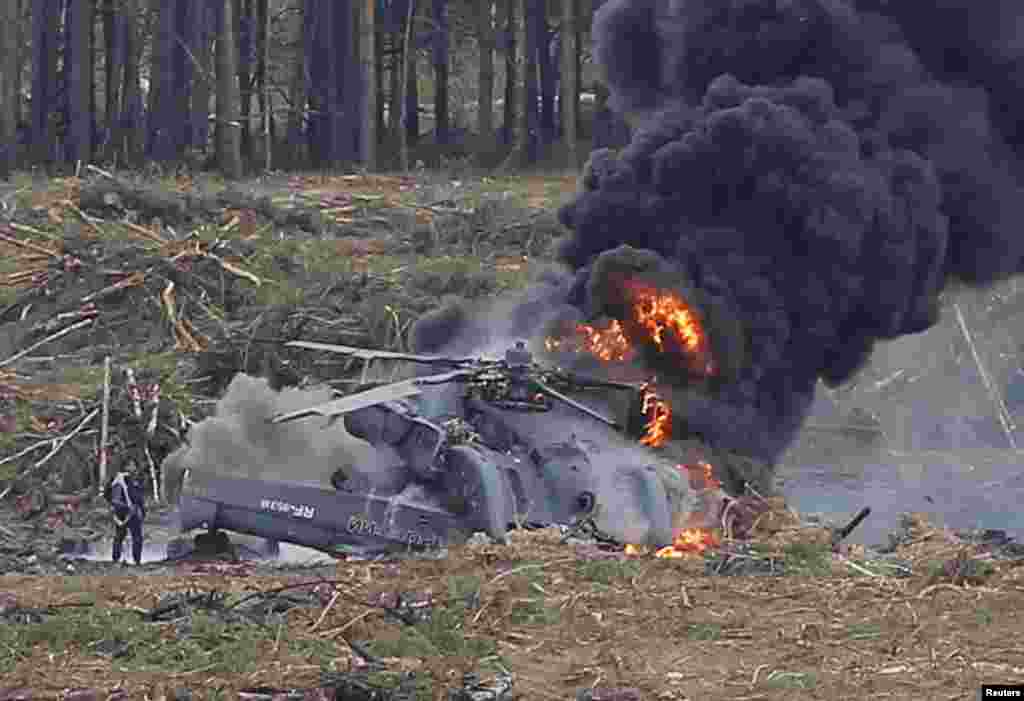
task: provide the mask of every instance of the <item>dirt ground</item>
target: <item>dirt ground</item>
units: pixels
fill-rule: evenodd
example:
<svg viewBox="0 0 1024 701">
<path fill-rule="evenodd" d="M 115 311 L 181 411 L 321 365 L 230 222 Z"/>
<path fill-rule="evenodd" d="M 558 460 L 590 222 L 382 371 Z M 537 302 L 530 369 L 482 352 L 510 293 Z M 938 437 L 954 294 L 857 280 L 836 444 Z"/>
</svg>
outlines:
<svg viewBox="0 0 1024 701">
<path fill-rule="evenodd" d="M 510 698 L 571 700 L 588 691 L 593 699 L 950 699 L 973 699 L 981 683 L 1024 683 L 1023 569 L 998 564 L 974 584 L 944 580 L 922 564 L 921 573 L 906 577 L 870 576 L 846 556 L 830 556 L 827 573 L 816 576 L 718 576 L 705 574 L 703 557 L 668 559 L 599 554 L 592 547 L 564 545 L 551 530 L 513 533 L 511 546 L 469 545 L 440 560 L 338 564 L 334 574 L 254 576 L 239 564 L 193 566 L 171 576 L 122 575 L 73 577 L 4 577 L 0 589 L 24 607 L 70 606 L 52 611 L 46 634 L 20 638 L 10 622 L 0 637 L 5 685 L 33 690 L 29 698 L 61 698 L 69 688 L 92 688 L 106 694 L 119 687 L 131 698 L 173 698 L 174 690 L 187 687 L 201 698 L 247 698 L 238 692 L 317 688 L 328 675 L 365 666 L 364 654 L 379 658 L 381 677 L 412 671 L 418 679 L 418 699 L 441 699 L 467 673 L 509 672 L 515 684 Z M 221 592 L 230 597 L 301 583 L 289 592 L 317 591 L 316 604 L 295 607 L 253 633 L 212 625 L 185 633 L 173 622 L 142 622 L 168 592 Z M 936 530 L 901 551 L 909 562 L 933 562 L 960 550 Z M 120 636 L 139 647 L 113 659 L 99 650 L 104 641 Z M 419 620 L 403 622 L 384 610 L 404 612 Z M 89 617 L 90 624 L 67 622 L 69 615 Z M 201 640 L 187 650 L 184 635 Z"/>
<path fill-rule="evenodd" d="M 0 246 L 3 357 L 8 358 L 80 316 L 97 315 L 92 339 L 70 335 L 9 367 L 3 376 L 0 499 L 21 500 L 0 522 L 0 633 L 0 701 L 39 699 L 423 699 L 526 700 L 951 699 L 974 698 L 981 683 L 1024 683 L 1024 557 L 1003 558 L 944 531 L 920 526 L 896 550 L 899 577 L 868 552 L 823 549 L 804 526 L 778 532 L 738 559 L 786 565 L 784 576 L 728 576 L 702 556 L 662 560 L 563 543 L 556 529 L 513 533 L 511 545 L 468 545 L 437 559 L 405 559 L 394 562 L 341 562 L 328 570 L 277 572 L 246 562 L 217 561 L 123 569 L 96 562 L 63 570 L 54 548 L 61 536 L 105 538 L 104 524 L 74 513 L 96 459 L 95 429 L 83 432 L 56 460 L 40 460 L 99 399 L 104 355 L 164 392 L 142 399 L 145 415 L 168 427 L 161 445 L 143 438 L 154 452 L 170 449 L 179 418 L 196 420 L 215 399 L 215 387 L 193 384 L 196 367 L 211 375 L 270 369 L 278 359 L 249 348 L 257 331 L 284 337 L 299 322 L 311 341 L 365 343 L 401 350 L 401 330 L 444 295 L 484 296 L 516 287 L 548 256 L 558 230 L 550 214 L 575 188 L 575 177 L 554 176 L 418 185 L 404 178 L 306 176 L 250 184 L 258 195 L 310 203 L 333 221 L 331 235 L 285 234 L 238 209 L 208 222 L 147 222 L 128 210 L 106 218 L 77 210 L 78 180 L 18 183 L 0 196 L 9 223 Z M 131 385 L 115 378 L 112 405 L 124 451 L 137 446 Z M 470 672 L 483 683 L 511 678 L 512 691 L 448 696 L 450 690 L 467 689 Z M 61 492 L 71 500 L 34 503 L 35 495 Z M 180 193 L 202 189 L 189 181 L 164 185 Z M 98 311 L 79 307 L 100 292 Z M 122 345 L 129 328 L 140 338 Z M 74 238 L 74 256 L 60 246 Z"/>
</svg>

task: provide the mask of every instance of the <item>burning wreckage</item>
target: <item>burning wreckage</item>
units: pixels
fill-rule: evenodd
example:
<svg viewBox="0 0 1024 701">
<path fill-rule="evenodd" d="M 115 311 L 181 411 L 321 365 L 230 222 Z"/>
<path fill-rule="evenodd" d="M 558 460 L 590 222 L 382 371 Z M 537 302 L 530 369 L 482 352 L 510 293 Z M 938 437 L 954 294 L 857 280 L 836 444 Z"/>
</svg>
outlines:
<svg viewBox="0 0 1024 701">
<path fill-rule="evenodd" d="M 628 147 L 591 153 L 579 193 L 558 212 L 568 232 L 556 255 L 567 270 L 549 294 L 513 310 L 507 331 L 496 337 L 469 315 L 438 315 L 426 322 L 415 352 L 434 354 L 484 347 L 494 339 L 554 337 L 531 350 L 571 358 L 562 364 L 579 374 L 604 360 L 643 372 L 622 382 L 633 385 L 633 414 L 646 417 L 642 431 L 628 421 L 604 420 L 558 398 L 589 385 L 532 363 L 525 374 L 551 407 L 538 411 L 532 389 L 515 409 L 496 387 L 515 387 L 514 361 L 447 361 L 447 372 L 330 403 L 309 413 L 344 419 L 344 429 L 404 455 L 386 489 L 376 464 L 341 481 L 336 493 L 225 482 L 185 494 L 186 526 L 234 527 L 325 547 L 344 542 L 446 538 L 454 528 L 481 528 L 500 537 L 510 520 L 565 520 L 610 501 L 607 511 L 639 513 L 619 525 L 643 524 L 622 540 L 665 544 L 672 536 L 665 496 L 644 469 L 656 456 L 598 455 L 590 445 L 614 446 L 618 424 L 648 447 L 664 439 L 658 428 L 758 460 L 767 476 L 808 416 L 819 383 L 838 386 L 854 378 L 880 342 L 925 331 L 940 322 L 943 294 L 963 286 L 981 288 L 1024 272 L 1024 241 L 1016 229 L 1021 218 L 1024 144 L 1017 115 L 1019 63 L 1003 33 L 1011 3 L 989 2 L 975 24 L 960 23 L 958 3 L 946 9 L 944 29 L 967 32 L 958 40 L 891 3 L 808 0 L 773 2 L 608 0 L 594 13 L 594 59 L 603 68 L 612 106 L 634 127 Z M 694 513 L 695 490 L 681 489 L 687 503 L 673 503 L 671 512 Z M 728 491 L 738 485 L 719 461 L 711 461 Z M 968 59 L 951 67 L 947 47 L 960 44 Z M 621 463 L 635 494 L 616 487 Z M 569 326 L 548 334 L 546 326 L 560 316 Z"/>
<path fill-rule="evenodd" d="M 728 501 L 707 462 L 684 466 L 653 449 L 666 444 L 673 432 L 671 406 L 654 381 L 634 360 L 648 346 L 685 364 L 695 383 L 713 383 L 719 370 L 699 318 L 678 293 L 626 279 L 628 307 L 618 319 L 599 324 L 555 324 L 535 349 L 539 355 L 577 368 L 589 364 L 587 373 L 536 360 L 525 341 L 517 341 L 500 359 L 397 353 L 305 341 L 286 342 L 286 347 L 341 354 L 369 361 L 383 359 L 430 368 L 409 379 L 380 385 L 348 396 L 266 417 L 264 431 L 277 432 L 296 422 L 327 419 L 323 428 L 369 444 L 373 452 L 363 462 L 332 469 L 319 485 L 224 474 L 215 465 L 202 465 L 186 458 L 178 503 L 182 530 L 207 529 L 196 537 L 197 546 L 216 549 L 228 546 L 225 530 L 293 543 L 337 554 L 441 547 L 481 530 L 500 543 L 512 525 L 574 524 L 587 520 L 619 542 L 664 549 L 701 550 L 713 543 Z"/>
</svg>

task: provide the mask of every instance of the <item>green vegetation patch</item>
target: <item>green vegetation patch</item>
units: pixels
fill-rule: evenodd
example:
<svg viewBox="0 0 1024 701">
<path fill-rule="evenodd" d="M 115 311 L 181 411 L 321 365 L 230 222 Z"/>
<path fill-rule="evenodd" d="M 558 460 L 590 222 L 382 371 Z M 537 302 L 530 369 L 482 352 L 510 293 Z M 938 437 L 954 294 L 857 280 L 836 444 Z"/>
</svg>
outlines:
<svg viewBox="0 0 1024 701">
<path fill-rule="evenodd" d="M 760 684 L 769 689 L 791 690 L 803 690 L 815 688 L 818 680 L 816 674 L 812 672 L 790 672 L 775 670 L 767 675 Z"/>
<path fill-rule="evenodd" d="M 16 447 L 18 440 L 17 435 L 29 431 L 32 414 L 32 403 L 21 399 L 13 401 L 13 411 L 8 410 L 6 413 L 13 416 L 14 422 L 13 430 L 9 432 L 0 432 L 0 452 L 8 454 Z M 0 465 L 0 479 L 8 479 L 13 476 L 17 465 L 16 460 Z"/>
<path fill-rule="evenodd" d="M 687 626 L 687 637 L 692 640 L 697 641 L 708 641 L 720 639 L 722 632 L 722 625 L 714 623 L 697 623 Z"/>
<path fill-rule="evenodd" d="M 509 583 L 513 592 L 514 603 L 509 616 L 509 622 L 515 625 L 554 625 L 559 623 L 561 619 L 561 610 L 548 600 L 548 594 L 544 587 L 545 579 L 542 567 L 524 569 L 521 573 L 514 576 Z"/>
<path fill-rule="evenodd" d="M 238 619 L 225 620 L 213 614 L 197 612 L 171 625 L 145 622 L 137 612 L 89 606 L 59 610 L 37 622 L 20 623 L 10 622 L 0 626 L 0 673 L 10 673 L 18 663 L 40 648 L 56 656 L 70 654 L 109 659 L 116 671 L 149 671 L 167 673 L 206 671 L 217 674 L 240 674 L 256 668 L 266 660 L 269 650 L 276 648 L 280 657 L 294 657 L 325 666 L 342 653 L 334 643 L 314 638 L 294 638 L 286 634 L 279 635 L 279 629 Z"/>
<path fill-rule="evenodd" d="M 846 629 L 846 635 L 851 640 L 869 640 L 878 638 L 882 636 L 882 629 L 877 623 L 867 622 L 863 622 L 850 625 Z"/>
<path fill-rule="evenodd" d="M 470 612 L 478 606 L 481 581 L 475 577 L 452 577 L 449 581 L 448 600 L 434 605 L 422 621 L 412 624 L 404 624 L 390 635 L 379 635 L 366 645 L 373 654 L 383 657 L 410 657 L 421 658 L 444 657 L 482 658 L 494 655 L 498 649 L 494 640 L 467 634 L 465 624 Z"/>
<path fill-rule="evenodd" d="M 628 582 L 638 575 L 640 571 L 640 566 L 638 562 L 630 560 L 607 559 L 609 560 L 591 560 L 583 562 L 579 565 L 578 573 L 585 579 L 605 586 L 619 583 Z"/>
<path fill-rule="evenodd" d="M 790 543 L 783 548 L 783 561 L 787 574 L 801 576 L 822 576 L 831 573 L 832 550 L 828 544 L 803 543 Z"/>
</svg>

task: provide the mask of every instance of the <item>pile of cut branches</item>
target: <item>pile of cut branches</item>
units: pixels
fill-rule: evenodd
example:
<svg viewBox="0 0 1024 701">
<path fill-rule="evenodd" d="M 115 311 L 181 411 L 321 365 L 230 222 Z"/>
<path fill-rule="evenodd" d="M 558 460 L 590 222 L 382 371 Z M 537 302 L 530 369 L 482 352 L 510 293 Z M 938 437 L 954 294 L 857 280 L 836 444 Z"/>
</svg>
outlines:
<svg viewBox="0 0 1024 701">
<path fill-rule="evenodd" d="M 131 469 L 131 463 L 150 475 L 152 495 L 159 501 L 162 492 L 159 466 L 165 456 L 180 444 L 189 421 L 176 402 L 164 395 L 160 378 L 151 370 L 136 371 L 129 367 L 111 369 L 107 368 L 102 386 L 90 396 L 74 396 L 74 387 L 65 387 L 63 395 L 55 395 L 53 386 L 22 385 L 8 372 L 6 382 L 0 385 L 0 411 L 6 455 L 0 459 L 6 484 L 0 487 L 0 497 L 30 491 L 30 484 L 50 483 L 60 492 L 79 492 L 102 481 L 116 470 Z"/>
</svg>

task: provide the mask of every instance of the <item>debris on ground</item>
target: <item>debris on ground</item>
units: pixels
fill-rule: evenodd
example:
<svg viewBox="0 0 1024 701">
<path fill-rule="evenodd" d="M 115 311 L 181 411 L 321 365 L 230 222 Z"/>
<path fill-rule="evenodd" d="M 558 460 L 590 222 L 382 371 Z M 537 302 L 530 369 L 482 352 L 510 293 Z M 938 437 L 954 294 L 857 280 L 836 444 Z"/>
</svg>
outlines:
<svg viewBox="0 0 1024 701">
<path fill-rule="evenodd" d="M 640 701 L 644 698 L 639 689 L 627 687 L 621 688 L 616 687 L 612 688 L 597 688 L 581 690 L 576 697 L 577 701 Z"/>
</svg>

